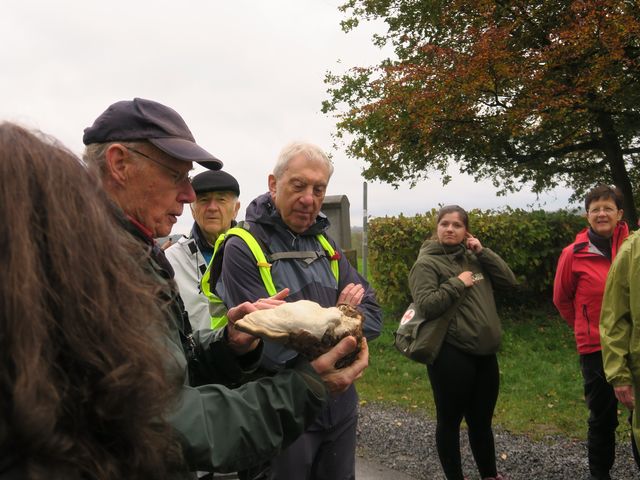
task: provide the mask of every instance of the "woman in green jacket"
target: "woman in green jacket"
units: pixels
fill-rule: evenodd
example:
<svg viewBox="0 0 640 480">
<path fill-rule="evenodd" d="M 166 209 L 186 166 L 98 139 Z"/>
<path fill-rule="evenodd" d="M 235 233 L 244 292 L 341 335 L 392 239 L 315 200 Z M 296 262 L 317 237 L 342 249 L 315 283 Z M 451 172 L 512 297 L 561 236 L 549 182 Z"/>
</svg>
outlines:
<svg viewBox="0 0 640 480">
<path fill-rule="evenodd" d="M 429 320 L 434 320 L 454 309 L 448 330 L 439 354 L 434 363 L 427 366 L 437 412 L 436 442 L 439 458 L 447 480 L 463 480 L 459 441 L 461 419 L 466 419 L 471 449 L 482 479 L 504 479 L 497 473 L 493 434 L 491 424 L 499 387 L 499 373 L 496 355 L 501 340 L 501 327 L 494 300 L 493 287 L 509 288 L 517 285 L 514 274 L 502 259 L 469 233 L 468 216 L 465 210 L 456 205 L 443 207 L 438 213 L 436 238 L 423 243 L 418 257 L 409 275 L 409 285 L 416 308 Z"/>
<path fill-rule="evenodd" d="M 604 371 L 607 381 L 612 385 L 617 399 L 632 412 L 632 432 L 634 440 L 632 452 L 636 463 L 640 469 L 640 457 L 636 448 L 640 443 L 640 421 L 638 414 L 640 407 L 640 237 L 640 231 L 636 231 L 623 243 L 609 271 L 604 292 L 600 320 L 600 334 Z"/>
</svg>

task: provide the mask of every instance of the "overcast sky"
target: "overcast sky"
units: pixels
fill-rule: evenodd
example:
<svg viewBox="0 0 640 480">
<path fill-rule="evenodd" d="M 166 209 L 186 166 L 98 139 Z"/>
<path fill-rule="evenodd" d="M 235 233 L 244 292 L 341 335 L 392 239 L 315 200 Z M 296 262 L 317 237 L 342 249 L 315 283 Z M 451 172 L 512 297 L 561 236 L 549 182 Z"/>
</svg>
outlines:
<svg viewBox="0 0 640 480">
<path fill-rule="evenodd" d="M 1 3 L 0 28 L 0 119 L 14 121 L 53 135 L 78 154 L 82 153 L 82 132 L 112 102 L 135 97 L 151 98 L 174 108 L 184 117 L 198 143 L 225 162 L 225 170 L 237 177 L 241 187 L 241 216 L 250 200 L 267 190 L 267 177 L 282 146 L 293 140 L 307 140 L 319 145 L 332 154 L 336 169 L 327 194 L 346 194 L 350 200 L 352 225 L 363 225 L 362 162 L 347 158 L 342 150 L 332 150 L 335 119 L 321 114 L 321 102 L 327 98 L 324 76 L 327 71 L 340 72 L 351 66 L 375 64 L 383 55 L 370 41 L 371 34 L 382 26 L 370 25 L 345 35 L 340 28 L 339 0 L 212 0 L 58 1 L 6 0 Z M 561 188 L 538 198 L 528 191 L 498 198 L 490 182 L 477 184 L 455 171 L 453 182 L 443 188 L 439 175 L 411 190 L 405 185 L 396 190 L 378 182 L 368 184 L 368 214 L 372 217 L 425 212 L 441 204 L 457 203 L 468 209 L 511 207 L 556 209 L 566 207 L 570 191 Z M 187 208 L 172 233 L 185 233 L 190 229 L 191 218 Z"/>
</svg>

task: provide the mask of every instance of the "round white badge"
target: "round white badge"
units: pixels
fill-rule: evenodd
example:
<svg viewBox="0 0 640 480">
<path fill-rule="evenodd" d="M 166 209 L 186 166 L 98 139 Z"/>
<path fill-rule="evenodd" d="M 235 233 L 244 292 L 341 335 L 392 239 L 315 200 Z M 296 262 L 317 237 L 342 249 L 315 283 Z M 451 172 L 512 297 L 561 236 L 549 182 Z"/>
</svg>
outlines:
<svg viewBox="0 0 640 480">
<path fill-rule="evenodd" d="M 413 309 L 408 309 L 403 316 L 400 322 L 401 325 L 403 325 L 410 321 L 415 315 L 415 310 Z"/>
</svg>

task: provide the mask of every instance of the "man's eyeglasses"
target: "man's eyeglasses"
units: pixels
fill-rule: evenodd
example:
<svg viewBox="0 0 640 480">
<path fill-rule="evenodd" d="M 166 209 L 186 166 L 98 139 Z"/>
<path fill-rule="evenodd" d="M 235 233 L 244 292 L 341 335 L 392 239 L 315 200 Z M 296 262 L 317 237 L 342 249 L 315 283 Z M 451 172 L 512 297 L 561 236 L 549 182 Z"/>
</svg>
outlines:
<svg viewBox="0 0 640 480">
<path fill-rule="evenodd" d="M 598 208 L 594 208 L 588 211 L 589 215 L 593 216 L 597 216 L 600 212 L 603 212 L 608 215 L 611 215 L 618 211 L 617 210 L 617 209 L 610 207 L 602 207 Z"/>
<path fill-rule="evenodd" d="M 189 180 L 189 171 L 182 173 L 149 156 L 148 155 L 133 148 L 124 146 L 126 149 L 147 159 L 161 166 L 170 172 L 174 182 L 177 185 L 184 182 L 185 180 Z"/>
</svg>

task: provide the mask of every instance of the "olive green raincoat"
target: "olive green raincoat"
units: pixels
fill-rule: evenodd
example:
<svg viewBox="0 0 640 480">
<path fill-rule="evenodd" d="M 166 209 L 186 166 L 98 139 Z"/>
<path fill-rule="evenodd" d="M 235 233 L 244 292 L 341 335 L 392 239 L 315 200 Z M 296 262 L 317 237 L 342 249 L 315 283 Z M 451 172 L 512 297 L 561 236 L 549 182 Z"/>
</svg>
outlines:
<svg viewBox="0 0 640 480">
<path fill-rule="evenodd" d="M 640 405 L 640 390 L 639 386 L 640 376 L 640 232 L 636 231 L 622 245 L 612 265 L 607 278 L 600 317 L 600 332 L 604 369 L 607 380 L 613 387 L 629 385 L 633 386 L 635 398 L 635 406 L 632 427 L 636 442 L 640 445 L 640 423 L 636 414 Z"/>
</svg>

